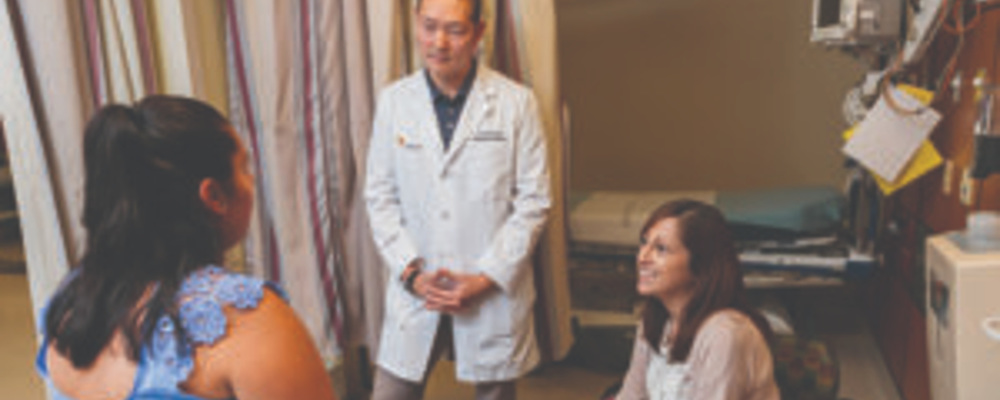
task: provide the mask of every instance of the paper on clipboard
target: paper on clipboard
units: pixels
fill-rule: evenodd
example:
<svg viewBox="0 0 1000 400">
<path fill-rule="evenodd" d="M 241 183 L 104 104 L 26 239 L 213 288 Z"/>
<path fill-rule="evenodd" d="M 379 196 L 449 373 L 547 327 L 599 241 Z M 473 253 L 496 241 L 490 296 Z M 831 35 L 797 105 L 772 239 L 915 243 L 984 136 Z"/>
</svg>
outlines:
<svg viewBox="0 0 1000 400">
<path fill-rule="evenodd" d="M 896 181 L 892 182 L 888 181 L 875 174 L 874 178 L 878 186 L 886 196 L 891 194 L 932 170 L 941 164 L 943 160 L 940 154 L 929 140 L 924 140 L 920 148 L 917 153 Z M 855 133 L 855 129 L 853 128 L 844 132 L 843 136 L 845 140 L 849 140 Z"/>
<path fill-rule="evenodd" d="M 895 87 L 891 91 L 893 98 L 900 107 L 907 110 L 921 110 L 917 113 L 905 114 L 893 110 L 881 96 L 875 105 L 863 121 L 859 123 L 855 133 L 845 145 L 842 150 L 871 171 L 889 182 L 894 183 L 941 118 L 940 114 L 917 99 Z"/>
</svg>

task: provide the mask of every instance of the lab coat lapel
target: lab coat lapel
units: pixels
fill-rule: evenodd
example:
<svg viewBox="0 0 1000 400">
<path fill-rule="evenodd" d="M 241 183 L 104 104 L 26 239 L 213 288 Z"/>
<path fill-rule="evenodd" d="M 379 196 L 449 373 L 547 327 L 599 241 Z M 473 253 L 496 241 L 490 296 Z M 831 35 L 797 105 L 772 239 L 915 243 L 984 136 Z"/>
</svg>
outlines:
<svg viewBox="0 0 1000 400">
<path fill-rule="evenodd" d="M 421 137 L 420 140 L 426 145 L 430 146 L 428 153 L 432 159 L 434 164 L 435 170 L 440 170 L 445 158 L 444 149 L 436 113 L 433 107 L 433 98 L 429 87 L 423 75 L 423 72 L 419 72 L 420 76 L 417 86 L 418 98 L 424 99 L 421 101 L 417 101 L 417 125 L 416 130 Z"/>
<path fill-rule="evenodd" d="M 467 99 L 450 145 L 445 155 L 441 166 L 440 173 L 445 173 L 448 167 L 453 164 L 455 159 L 467 142 L 475 133 L 479 127 L 483 118 L 489 114 L 492 110 L 494 100 L 491 95 L 494 91 L 491 87 L 485 68 L 479 68 L 475 81 Z"/>
</svg>

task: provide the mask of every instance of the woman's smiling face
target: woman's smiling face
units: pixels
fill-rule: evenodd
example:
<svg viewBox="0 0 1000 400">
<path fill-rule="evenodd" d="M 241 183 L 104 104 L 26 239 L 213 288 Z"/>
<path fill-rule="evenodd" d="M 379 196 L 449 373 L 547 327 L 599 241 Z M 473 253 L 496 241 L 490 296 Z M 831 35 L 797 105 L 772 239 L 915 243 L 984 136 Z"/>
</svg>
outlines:
<svg viewBox="0 0 1000 400">
<path fill-rule="evenodd" d="M 654 224 L 642 236 L 637 259 L 638 278 L 637 283 L 637 291 L 642 295 L 665 299 L 688 295 L 693 291 L 694 279 L 690 267 L 690 255 L 688 250 L 682 242 L 682 228 L 678 218 L 670 217 L 661 220 Z"/>
</svg>

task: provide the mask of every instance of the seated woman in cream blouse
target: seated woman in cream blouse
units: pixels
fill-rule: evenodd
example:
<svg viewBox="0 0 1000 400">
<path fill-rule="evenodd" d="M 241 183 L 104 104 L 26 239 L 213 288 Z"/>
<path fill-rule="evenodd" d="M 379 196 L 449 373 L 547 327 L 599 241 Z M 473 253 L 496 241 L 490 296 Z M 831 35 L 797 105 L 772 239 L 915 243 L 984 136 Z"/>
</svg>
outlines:
<svg viewBox="0 0 1000 400">
<path fill-rule="evenodd" d="M 745 304 L 741 269 L 731 237 L 722 214 L 714 207 L 693 200 L 679 200 L 662 205 L 650 216 L 643 228 L 638 256 L 638 292 L 647 298 L 637 336 L 629 369 L 622 388 L 616 398 L 622 400 L 776 400 L 781 397 L 774 380 L 772 359 L 768 344 L 770 330 L 762 316 Z"/>
</svg>

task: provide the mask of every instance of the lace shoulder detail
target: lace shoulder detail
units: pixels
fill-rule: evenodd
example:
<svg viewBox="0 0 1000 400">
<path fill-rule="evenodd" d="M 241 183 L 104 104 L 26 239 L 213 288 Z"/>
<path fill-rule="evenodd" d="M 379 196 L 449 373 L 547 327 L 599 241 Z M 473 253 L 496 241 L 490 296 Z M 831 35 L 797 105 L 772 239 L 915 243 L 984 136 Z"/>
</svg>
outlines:
<svg viewBox="0 0 1000 400">
<path fill-rule="evenodd" d="M 228 306 L 240 309 L 248 309 L 255 308 L 263 297 L 264 284 L 262 280 L 248 276 L 229 272 L 217 266 L 210 266 L 193 273 L 185 280 L 178 291 L 179 317 L 188 338 L 194 345 L 212 345 L 225 335 L 227 322 L 223 308 Z"/>
<path fill-rule="evenodd" d="M 152 339 L 152 352 L 144 354 L 152 360 L 149 372 L 142 387 L 160 387 L 175 388 L 177 384 L 186 380 L 194 366 L 193 357 L 193 347 L 199 345 L 210 345 L 215 343 L 226 335 L 227 320 L 222 308 L 228 306 L 240 309 L 248 309 L 255 308 L 263 297 L 265 285 L 273 287 L 260 279 L 231 272 L 217 266 L 210 266 L 191 273 L 183 282 L 176 295 L 179 321 L 185 332 L 185 337 L 178 341 L 175 322 L 169 315 L 163 315 L 158 319 Z M 276 288 L 277 293 L 282 294 L 281 290 Z"/>
</svg>

